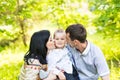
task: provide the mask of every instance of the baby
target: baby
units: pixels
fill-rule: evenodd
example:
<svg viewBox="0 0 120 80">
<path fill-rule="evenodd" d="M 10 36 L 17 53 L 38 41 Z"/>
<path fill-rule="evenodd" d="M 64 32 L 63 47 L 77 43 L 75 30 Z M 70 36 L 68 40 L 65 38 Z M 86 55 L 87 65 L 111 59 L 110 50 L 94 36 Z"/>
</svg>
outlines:
<svg viewBox="0 0 120 80">
<path fill-rule="evenodd" d="M 51 75 L 50 77 L 51 74 L 57 77 L 61 80 L 61 78 L 59 74 L 61 74 L 61 72 L 62 72 L 66 79 L 67 80 L 75 80 L 73 74 L 73 69 L 72 62 L 71 62 L 69 57 L 68 54 L 69 52 L 65 46 L 66 46 L 66 35 L 64 31 L 65 30 L 59 29 L 57 30 L 56 30 L 53 37 L 54 39 L 54 41 L 51 40 L 54 44 L 55 49 L 49 50 L 48 53 L 47 57 L 48 67 L 48 72 L 50 72 L 47 78 L 43 79 L 46 80 L 52 80 L 50 79 Z"/>
</svg>

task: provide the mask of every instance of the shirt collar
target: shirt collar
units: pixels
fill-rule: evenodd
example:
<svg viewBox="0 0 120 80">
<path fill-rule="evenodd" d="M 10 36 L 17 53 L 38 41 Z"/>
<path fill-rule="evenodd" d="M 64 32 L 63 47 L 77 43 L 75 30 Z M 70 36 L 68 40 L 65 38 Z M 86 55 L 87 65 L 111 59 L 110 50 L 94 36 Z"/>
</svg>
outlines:
<svg viewBox="0 0 120 80">
<path fill-rule="evenodd" d="M 90 49 L 90 44 L 88 40 L 87 42 L 87 46 L 86 49 L 80 54 L 84 56 L 87 55 Z"/>
</svg>

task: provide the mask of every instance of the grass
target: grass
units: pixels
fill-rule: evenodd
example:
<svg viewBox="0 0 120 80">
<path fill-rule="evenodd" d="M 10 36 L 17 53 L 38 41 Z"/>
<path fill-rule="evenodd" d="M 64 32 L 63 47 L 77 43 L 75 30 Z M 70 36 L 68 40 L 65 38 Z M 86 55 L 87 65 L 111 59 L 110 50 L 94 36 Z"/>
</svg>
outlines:
<svg viewBox="0 0 120 80">
<path fill-rule="evenodd" d="M 4 56 L 3 54 L 1 58 L 0 56 L 0 63 L 1 61 L 0 68 L 0 73 L 1 71 L 0 76 L 0 80 L 17 80 L 17 78 L 19 74 L 20 68 L 23 62 L 22 59 L 23 61 L 23 55 L 21 54 L 11 54 L 7 55 L 9 54 L 4 54 Z"/>
<path fill-rule="evenodd" d="M 3 51 L 0 52 L 0 80 L 17 80 L 18 74 L 19 76 L 20 69 L 23 63 L 23 57 L 26 51 L 27 51 L 27 47 L 23 46 L 22 43 L 18 41 L 18 42 L 14 44 L 12 43 L 11 42 L 10 46 L 5 47 Z M 21 46 L 18 45 L 20 45 L 21 43 Z"/>
<path fill-rule="evenodd" d="M 111 64 L 110 68 L 111 74 L 110 73 L 111 80 L 120 80 L 120 68 L 119 67 L 115 67 L 113 62 L 111 60 Z"/>
<path fill-rule="evenodd" d="M 21 53 L 17 54 L 8 54 L 10 55 L 5 54 L 1 57 L 3 58 L 0 58 L 0 62 L 2 63 L 0 66 L 0 73 L 1 71 L 0 76 L 0 80 L 17 80 L 17 78 L 19 74 L 19 72 L 23 62 L 23 54 L 19 54 Z M 110 70 L 111 74 L 110 73 L 111 80 L 120 80 L 120 68 L 119 67 L 115 67 L 113 62 L 111 60 L 111 65 L 108 66 L 110 66 Z"/>
</svg>

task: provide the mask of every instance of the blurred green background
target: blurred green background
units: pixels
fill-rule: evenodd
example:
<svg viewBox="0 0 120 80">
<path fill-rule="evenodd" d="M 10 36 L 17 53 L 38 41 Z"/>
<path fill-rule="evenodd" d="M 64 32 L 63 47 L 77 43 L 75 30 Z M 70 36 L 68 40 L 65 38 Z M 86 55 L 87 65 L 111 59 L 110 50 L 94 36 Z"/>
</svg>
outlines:
<svg viewBox="0 0 120 80">
<path fill-rule="evenodd" d="M 109 65 L 110 71 L 111 72 L 110 76 L 111 80 L 120 80 L 120 1 L 118 0 L 0 0 L 0 80 L 17 80 L 18 74 L 19 76 L 20 69 L 23 63 L 23 57 L 24 55 L 27 51 L 29 47 L 30 38 L 32 34 L 36 31 L 38 31 L 43 29 L 47 29 L 51 31 L 52 34 L 56 29 L 60 28 L 65 29 L 68 25 L 76 23 L 80 23 L 84 25 L 87 29 L 88 33 L 87 39 L 92 42 L 94 43 L 101 48 Z"/>
</svg>

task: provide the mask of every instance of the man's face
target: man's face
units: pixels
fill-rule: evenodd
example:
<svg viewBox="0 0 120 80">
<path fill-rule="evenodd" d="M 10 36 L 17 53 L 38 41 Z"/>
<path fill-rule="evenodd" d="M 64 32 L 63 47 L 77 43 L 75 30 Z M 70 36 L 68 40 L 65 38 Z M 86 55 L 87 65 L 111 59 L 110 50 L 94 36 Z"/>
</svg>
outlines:
<svg viewBox="0 0 120 80">
<path fill-rule="evenodd" d="M 75 46 L 74 41 L 71 40 L 70 35 L 68 32 L 66 35 L 67 43 L 72 47 L 74 47 Z"/>
</svg>

